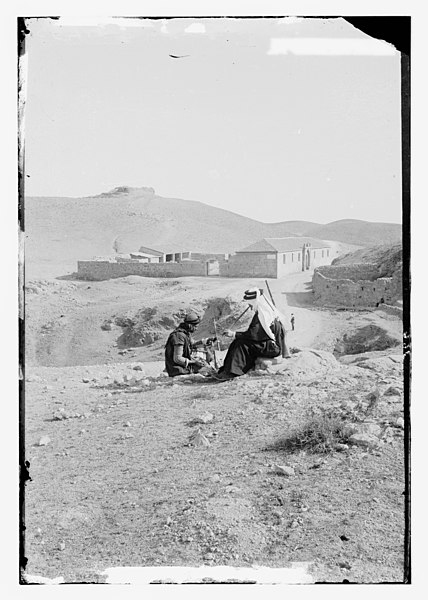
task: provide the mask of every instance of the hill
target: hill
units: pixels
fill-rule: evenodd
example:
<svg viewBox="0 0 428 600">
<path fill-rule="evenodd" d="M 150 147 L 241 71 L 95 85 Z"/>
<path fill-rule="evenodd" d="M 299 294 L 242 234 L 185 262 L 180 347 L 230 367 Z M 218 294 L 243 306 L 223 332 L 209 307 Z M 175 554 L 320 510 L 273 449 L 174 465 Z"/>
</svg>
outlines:
<svg viewBox="0 0 428 600">
<path fill-rule="evenodd" d="M 27 197 L 25 201 L 26 251 L 26 267 L 31 277 L 59 275 L 76 270 L 76 260 L 90 258 L 96 255 L 112 255 L 115 251 L 122 252 L 136 251 L 141 245 L 163 249 L 229 253 L 269 234 L 269 226 L 234 213 L 198 202 L 157 196 L 152 188 L 127 188 L 121 187 L 97 196 L 80 198 Z"/>
<path fill-rule="evenodd" d="M 270 223 L 269 227 L 271 231 L 271 237 L 286 237 L 287 234 L 283 232 L 289 232 L 288 235 L 305 236 L 307 235 L 307 232 L 318 227 L 323 227 L 320 224 L 308 221 L 296 220 L 298 221 L 287 221 L 276 223 Z"/>
<path fill-rule="evenodd" d="M 401 240 L 402 230 L 400 224 L 371 222 L 351 219 L 345 219 L 332 222 L 327 224 L 309 228 L 304 234 L 321 239 L 337 241 L 360 246 L 371 246 L 377 244 L 384 244 L 397 242 Z"/>
<path fill-rule="evenodd" d="M 230 253 L 265 237 L 283 237 L 297 235 L 307 235 L 359 246 L 389 238 L 392 231 L 400 230 L 398 225 L 371 223 L 359 221 L 340 221 L 326 225 L 303 221 L 291 221 L 279 223 L 263 223 L 232 212 L 198 202 L 158 196 L 151 187 L 133 188 L 122 186 L 96 196 L 79 198 L 29 197 L 25 198 L 25 225 L 26 231 L 25 262 L 27 278 L 59 276 L 75 271 L 77 260 L 136 250 L 142 245 L 170 251 L 191 251 Z"/>
<path fill-rule="evenodd" d="M 367 248 L 360 249 L 337 258 L 333 260 L 332 265 L 359 263 L 374 263 L 378 265 L 380 269 L 380 277 L 390 277 L 402 270 L 402 247 L 401 243 L 389 244 L 379 245 Z"/>
</svg>

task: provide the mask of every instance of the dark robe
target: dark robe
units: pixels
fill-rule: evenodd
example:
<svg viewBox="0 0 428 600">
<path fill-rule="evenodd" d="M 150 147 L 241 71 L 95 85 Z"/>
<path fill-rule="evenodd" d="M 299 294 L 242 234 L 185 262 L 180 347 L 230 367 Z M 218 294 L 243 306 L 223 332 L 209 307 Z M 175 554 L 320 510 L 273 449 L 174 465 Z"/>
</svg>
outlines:
<svg viewBox="0 0 428 600">
<path fill-rule="evenodd" d="M 192 372 L 190 368 L 179 365 L 174 362 L 174 346 L 180 345 L 183 346 L 183 357 L 190 360 L 191 358 L 192 344 L 192 340 L 189 332 L 179 326 L 179 327 L 170 334 L 165 346 L 165 365 L 169 376 L 172 377 L 179 375 L 188 374 Z"/>
<path fill-rule="evenodd" d="M 266 333 L 261 324 L 256 312 L 246 332 L 236 332 L 235 338 L 231 344 L 225 357 L 223 367 L 218 370 L 226 375 L 235 376 L 239 376 L 246 373 L 255 366 L 255 362 L 257 357 L 273 358 L 281 355 L 281 349 Z M 273 324 L 271 327 L 273 333 L 275 333 Z"/>
</svg>

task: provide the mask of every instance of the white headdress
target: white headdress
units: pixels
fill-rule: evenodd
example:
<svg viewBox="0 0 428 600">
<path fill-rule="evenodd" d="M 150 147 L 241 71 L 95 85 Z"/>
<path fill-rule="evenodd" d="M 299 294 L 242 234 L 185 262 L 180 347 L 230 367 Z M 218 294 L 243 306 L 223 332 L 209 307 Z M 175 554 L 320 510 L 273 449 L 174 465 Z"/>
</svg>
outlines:
<svg viewBox="0 0 428 600">
<path fill-rule="evenodd" d="M 285 326 L 285 317 L 264 295 L 260 289 L 256 288 L 252 288 L 245 291 L 244 298 L 245 301 L 252 306 L 254 311 L 257 312 L 260 322 L 265 332 L 272 339 L 276 339 L 270 327 L 275 319 L 278 318 Z"/>
</svg>

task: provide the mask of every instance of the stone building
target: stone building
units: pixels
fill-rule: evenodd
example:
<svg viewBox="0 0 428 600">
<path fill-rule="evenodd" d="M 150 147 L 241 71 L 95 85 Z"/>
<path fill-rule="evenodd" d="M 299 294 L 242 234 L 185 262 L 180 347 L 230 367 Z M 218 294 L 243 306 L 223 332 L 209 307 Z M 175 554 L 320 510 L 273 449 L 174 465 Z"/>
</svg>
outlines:
<svg viewBox="0 0 428 600">
<path fill-rule="evenodd" d="M 229 257 L 228 261 L 220 266 L 220 275 L 231 277 L 256 277 L 279 278 L 289 274 L 313 269 L 318 266 L 330 264 L 333 258 L 333 249 L 327 242 L 313 238 L 300 237 L 270 238 L 265 238 L 238 251 Z"/>
</svg>

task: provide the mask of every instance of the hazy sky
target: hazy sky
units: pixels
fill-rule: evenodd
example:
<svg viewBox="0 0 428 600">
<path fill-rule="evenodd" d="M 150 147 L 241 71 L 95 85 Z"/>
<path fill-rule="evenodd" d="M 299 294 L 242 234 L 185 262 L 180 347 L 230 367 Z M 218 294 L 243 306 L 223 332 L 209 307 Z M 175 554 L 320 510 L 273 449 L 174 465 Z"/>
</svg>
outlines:
<svg viewBox="0 0 428 600">
<path fill-rule="evenodd" d="M 154 187 L 158 195 L 200 201 L 267 222 L 301 219 L 323 223 L 344 218 L 394 222 L 401 221 L 400 55 L 391 45 L 370 38 L 341 19 L 187 19 L 127 21 L 101 26 L 86 19 L 84 26 L 65 20 L 29 20 L 27 98 L 25 123 L 26 163 L 26 194 L 45 196 L 84 196 L 98 194 L 120 185 Z"/>
</svg>

